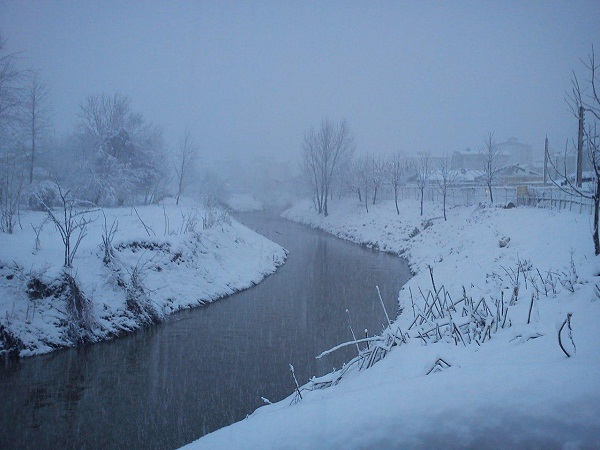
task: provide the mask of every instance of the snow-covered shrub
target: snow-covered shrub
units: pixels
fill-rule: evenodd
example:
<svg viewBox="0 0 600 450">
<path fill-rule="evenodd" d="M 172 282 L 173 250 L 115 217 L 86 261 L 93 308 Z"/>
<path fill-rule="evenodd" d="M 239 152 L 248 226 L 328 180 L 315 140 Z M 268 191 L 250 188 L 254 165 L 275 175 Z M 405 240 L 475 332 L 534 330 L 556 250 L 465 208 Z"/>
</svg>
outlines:
<svg viewBox="0 0 600 450">
<path fill-rule="evenodd" d="M 109 228 L 106 216 L 103 212 L 104 218 L 102 237 L 102 243 L 101 247 L 104 254 L 103 258 L 103 262 L 106 266 L 110 264 L 114 256 L 114 249 L 112 243 L 115 235 L 118 230 L 118 222 L 115 218 Z"/>
<path fill-rule="evenodd" d="M 18 358 L 21 350 L 25 347 L 22 341 L 12 331 L 8 325 L 0 324 L 0 356 L 4 357 L 13 358 Z"/>
<path fill-rule="evenodd" d="M 46 211 L 45 205 L 51 208 L 59 205 L 59 192 L 56 183 L 46 180 L 39 183 L 33 191 L 28 195 L 28 205 L 30 210 L 39 211 Z"/>
<path fill-rule="evenodd" d="M 227 212 L 219 208 L 215 196 L 209 193 L 204 200 L 204 205 L 205 211 L 203 217 L 203 228 L 204 230 L 212 228 L 218 225 L 222 225 L 224 224 L 231 225 L 231 219 Z"/>
<path fill-rule="evenodd" d="M 65 310 L 67 322 L 67 337 L 73 342 L 77 344 L 86 344 L 96 341 L 93 331 L 96 324 L 95 318 L 93 312 L 93 305 L 91 300 L 85 296 L 74 277 L 69 272 L 65 271 L 53 287 L 55 297 L 62 299 L 65 303 Z"/>
<path fill-rule="evenodd" d="M 146 270 L 146 267 L 142 264 L 138 264 L 130 271 L 128 271 L 128 276 L 126 280 L 121 279 L 120 283 L 125 286 L 126 294 L 126 302 L 127 308 L 134 316 L 137 321 L 142 324 L 157 323 L 163 320 L 164 314 L 156 308 L 149 296 L 143 281 Z"/>
</svg>

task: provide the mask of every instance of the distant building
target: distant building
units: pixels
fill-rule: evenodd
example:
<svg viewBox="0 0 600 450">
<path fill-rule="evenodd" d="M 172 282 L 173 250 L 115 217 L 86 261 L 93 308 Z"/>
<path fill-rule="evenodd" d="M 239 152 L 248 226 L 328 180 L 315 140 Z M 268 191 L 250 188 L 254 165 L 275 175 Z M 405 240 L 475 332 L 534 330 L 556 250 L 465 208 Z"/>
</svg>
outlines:
<svg viewBox="0 0 600 450">
<path fill-rule="evenodd" d="M 515 138 L 511 138 L 506 141 L 497 144 L 500 151 L 500 166 L 517 165 L 524 167 L 532 166 L 532 146 L 520 142 Z M 485 158 L 481 150 L 473 150 L 469 148 L 461 152 L 457 151 L 452 154 L 451 167 L 454 170 L 483 170 Z"/>
<path fill-rule="evenodd" d="M 499 171 L 498 176 L 499 181 L 506 185 L 514 185 L 535 183 L 539 183 L 543 181 L 543 174 L 531 169 L 523 167 L 517 164 L 511 164 L 506 166 Z"/>
<path fill-rule="evenodd" d="M 479 151 L 474 151 L 469 148 L 462 152 L 456 151 L 452 154 L 451 161 L 451 169 L 460 171 L 461 170 L 482 170 L 483 166 L 483 158 Z"/>
<path fill-rule="evenodd" d="M 518 165 L 524 167 L 532 165 L 532 146 L 530 145 L 519 142 L 516 138 L 511 138 L 504 142 L 498 143 L 498 147 L 501 151 L 508 159 L 508 164 Z"/>
</svg>

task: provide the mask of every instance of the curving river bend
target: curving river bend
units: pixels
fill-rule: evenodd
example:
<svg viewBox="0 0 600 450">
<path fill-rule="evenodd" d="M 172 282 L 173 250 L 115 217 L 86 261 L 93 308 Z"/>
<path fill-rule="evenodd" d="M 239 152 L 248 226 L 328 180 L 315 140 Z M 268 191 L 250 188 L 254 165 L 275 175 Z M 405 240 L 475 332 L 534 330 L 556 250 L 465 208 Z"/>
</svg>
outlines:
<svg viewBox="0 0 600 450">
<path fill-rule="evenodd" d="M 246 213 L 237 216 L 241 222 L 289 250 L 288 260 L 276 273 L 254 287 L 207 306 L 177 313 L 162 324 L 119 339 L 85 348 L 61 351 L 0 366 L 0 449 L 21 448 L 176 448 L 217 429 L 242 419 L 262 404 L 261 396 L 276 402 L 292 393 L 294 387 L 288 364 L 294 364 L 299 383 L 303 384 L 313 375 L 323 375 L 354 356 L 356 351 L 349 347 L 319 360 L 314 359 L 319 353 L 351 338 L 346 313 L 348 308 L 355 332 L 362 335 L 366 327 L 372 333 L 380 332 L 385 318 L 374 287 L 379 285 L 389 316 L 395 316 L 397 292 L 411 275 L 406 262 L 400 258 L 370 250 L 268 214 Z"/>
</svg>

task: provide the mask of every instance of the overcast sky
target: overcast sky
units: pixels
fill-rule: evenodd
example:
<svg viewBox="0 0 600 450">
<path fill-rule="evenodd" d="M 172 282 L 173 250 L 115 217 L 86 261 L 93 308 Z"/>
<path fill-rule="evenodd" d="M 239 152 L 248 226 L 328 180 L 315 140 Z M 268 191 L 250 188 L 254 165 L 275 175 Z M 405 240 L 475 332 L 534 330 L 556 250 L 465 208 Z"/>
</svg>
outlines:
<svg viewBox="0 0 600 450">
<path fill-rule="evenodd" d="M 133 109 L 142 113 L 147 120 L 163 127 L 167 143 L 173 147 L 188 126 L 205 153 L 281 155 L 295 162 L 305 130 L 326 117 L 336 120 L 346 118 L 356 137 L 357 151 L 378 153 L 428 151 L 435 153 L 480 147 L 487 131 L 494 131 L 499 141 L 513 136 L 541 150 L 546 133 L 555 147 L 562 148 L 566 138 L 576 135 L 577 124 L 568 111 L 564 99 L 572 69 L 578 69 L 594 43 L 600 54 L 600 1 L 399 2 L 273 1 L 238 2 L 128 1 L 0 1 L 0 28 L 10 51 L 23 51 L 21 64 L 36 67 L 51 84 L 55 126 L 59 133 L 71 131 L 76 121 L 79 103 L 89 94 L 122 92 L 132 99 Z"/>
</svg>

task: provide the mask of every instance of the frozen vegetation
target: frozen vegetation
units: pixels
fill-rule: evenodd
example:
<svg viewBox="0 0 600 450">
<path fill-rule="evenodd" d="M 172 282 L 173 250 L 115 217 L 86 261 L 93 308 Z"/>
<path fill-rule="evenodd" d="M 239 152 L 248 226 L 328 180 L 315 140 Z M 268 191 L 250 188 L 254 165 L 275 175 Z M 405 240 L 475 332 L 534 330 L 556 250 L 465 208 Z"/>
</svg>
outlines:
<svg viewBox="0 0 600 450">
<path fill-rule="evenodd" d="M 400 215 L 396 214 L 393 202 L 383 202 L 370 208 L 369 214 L 354 199 L 331 206 L 328 217 L 318 216 L 311 202 L 302 203 L 283 213 L 285 217 L 380 250 L 399 254 L 409 260 L 414 276 L 401 290 L 397 299 L 400 313 L 380 335 L 363 339 L 362 330 L 353 330 L 358 341 L 357 356 L 342 369 L 319 379 L 299 380 L 301 386 L 283 401 L 257 409 L 249 418 L 190 444 L 188 448 L 595 448 L 600 447 L 600 379 L 600 337 L 599 262 L 591 242 L 590 215 L 534 208 L 460 207 L 450 209 L 444 222 L 439 205 L 427 204 L 425 215 L 420 217 L 418 201 L 400 201 Z M 347 345 L 357 346 L 350 329 Z"/>
<path fill-rule="evenodd" d="M 76 244 L 80 229 L 75 229 L 72 235 L 72 267 L 64 267 L 64 245 L 58 230 L 45 212 L 30 211 L 22 214 L 13 234 L 0 233 L 0 351 L 5 354 L 24 356 L 46 353 L 56 349 L 108 339 L 163 320 L 166 316 L 179 310 L 205 304 L 256 284 L 285 261 L 286 253 L 284 249 L 241 225 L 216 207 L 179 206 L 168 204 L 162 205 L 104 209 L 93 208 L 74 218 L 73 224 L 86 222 L 78 249 Z M 64 210 L 59 207 L 52 210 L 61 222 Z"/>
</svg>

